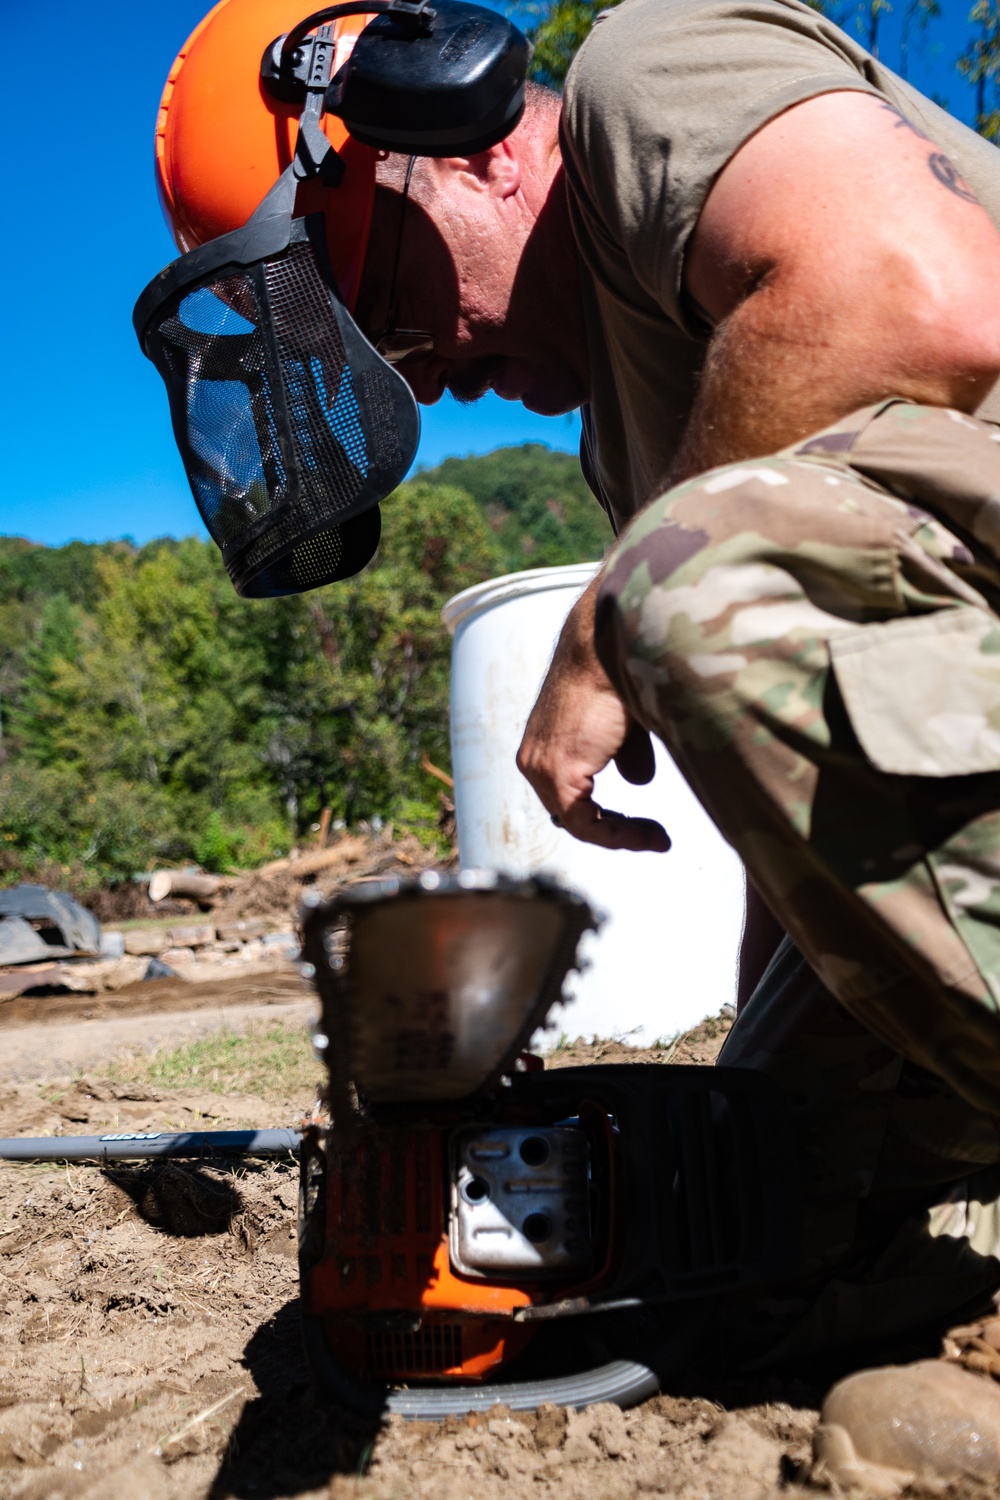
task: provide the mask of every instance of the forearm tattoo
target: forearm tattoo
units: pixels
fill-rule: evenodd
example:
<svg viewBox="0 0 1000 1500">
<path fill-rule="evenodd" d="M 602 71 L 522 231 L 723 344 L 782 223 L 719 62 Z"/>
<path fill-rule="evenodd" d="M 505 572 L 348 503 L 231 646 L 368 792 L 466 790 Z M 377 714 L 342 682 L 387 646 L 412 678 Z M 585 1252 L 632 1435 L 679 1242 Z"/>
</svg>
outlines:
<svg viewBox="0 0 1000 1500">
<path fill-rule="evenodd" d="M 933 151 L 928 158 L 928 168 L 939 184 L 964 201 L 979 206 L 979 200 L 970 187 L 947 156 L 939 151 Z M 884 100 L 881 107 L 895 117 L 895 127 L 907 129 L 918 138 L 931 144 L 935 144 L 930 137 L 905 116 L 895 106 Z"/>
</svg>

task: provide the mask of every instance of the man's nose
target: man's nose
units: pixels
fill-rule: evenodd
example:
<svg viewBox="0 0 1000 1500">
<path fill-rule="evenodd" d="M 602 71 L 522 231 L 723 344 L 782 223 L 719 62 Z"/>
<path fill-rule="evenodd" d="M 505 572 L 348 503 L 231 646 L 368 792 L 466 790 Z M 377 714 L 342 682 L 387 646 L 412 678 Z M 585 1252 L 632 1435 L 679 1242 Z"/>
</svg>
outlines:
<svg viewBox="0 0 1000 1500">
<path fill-rule="evenodd" d="M 446 372 L 440 363 L 417 356 L 401 362 L 397 367 L 408 383 L 417 401 L 422 405 L 434 405 L 443 397 L 446 385 Z"/>
</svg>

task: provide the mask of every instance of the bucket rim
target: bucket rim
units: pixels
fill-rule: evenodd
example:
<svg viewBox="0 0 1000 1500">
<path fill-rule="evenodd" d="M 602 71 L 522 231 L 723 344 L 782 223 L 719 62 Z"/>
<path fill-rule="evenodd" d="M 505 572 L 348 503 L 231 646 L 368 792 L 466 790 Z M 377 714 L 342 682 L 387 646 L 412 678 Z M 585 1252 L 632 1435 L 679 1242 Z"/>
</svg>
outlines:
<svg viewBox="0 0 1000 1500">
<path fill-rule="evenodd" d="M 597 573 L 602 565 L 598 560 L 525 570 L 489 579 L 465 589 L 447 601 L 441 609 L 441 619 L 451 634 L 464 622 L 491 607 L 516 598 L 557 589 L 574 589 L 581 592 Z"/>
</svg>

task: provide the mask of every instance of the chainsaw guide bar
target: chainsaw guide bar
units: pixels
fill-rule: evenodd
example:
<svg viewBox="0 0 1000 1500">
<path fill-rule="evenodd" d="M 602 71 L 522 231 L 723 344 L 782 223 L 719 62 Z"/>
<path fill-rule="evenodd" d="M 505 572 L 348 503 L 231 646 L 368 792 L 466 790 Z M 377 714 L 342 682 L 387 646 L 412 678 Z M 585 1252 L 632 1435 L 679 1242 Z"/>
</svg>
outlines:
<svg viewBox="0 0 1000 1500">
<path fill-rule="evenodd" d="M 562 996 L 563 981 L 575 962 L 580 936 L 599 923 L 584 899 L 542 876 L 520 881 L 473 870 L 454 875 L 429 870 L 413 880 L 391 879 L 362 883 L 311 911 L 304 923 L 303 955 L 313 967 L 323 1009 L 323 1034 L 328 1038 L 332 1082 L 346 1078 L 371 1105 L 461 1100 L 487 1090 L 514 1066 L 517 1056 Z M 346 952 L 339 951 L 338 933 L 347 934 Z"/>
</svg>

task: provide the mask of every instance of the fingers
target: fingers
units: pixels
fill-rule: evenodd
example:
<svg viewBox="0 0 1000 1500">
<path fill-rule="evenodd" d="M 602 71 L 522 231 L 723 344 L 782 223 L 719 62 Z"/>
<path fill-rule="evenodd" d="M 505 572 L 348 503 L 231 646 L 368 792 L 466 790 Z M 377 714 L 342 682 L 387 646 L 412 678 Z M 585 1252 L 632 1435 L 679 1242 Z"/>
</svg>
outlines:
<svg viewBox="0 0 1000 1500">
<path fill-rule="evenodd" d="M 671 840 L 662 825 L 652 819 L 627 816 L 611 810 L 604 809 L 589 798 L 576 801 L 558 815 L 559 824 L 578 840 L 611 849 L 639 852 L 667 852 L 671 846 Z"/>
<path fill-rule="evenodd" d="M 656 770 L 649 732 L 634 723 L 594 655 L 592 597 L 589 615 L 583 607 L 592 591 L 588 590 L 568 617 L 549 670 L 527 724 L 516 762 L 546 810 L 577 839 L 611 849 L 665 852 L 671 845 L 665 830 L 653 819 L 629 817 L 600 807 L 593 799 L 594 778 L 614 759 L 625 779 L 634 784 L 648 784 Z"/>
<path fill-rule="evenodd" d="M 619 772 L 626 781 L 636 785 L 645 785 L 653 780 L 655 773 L 655 757 L 651 738 L 647 730 L 633 720 L 625 739 L 614 756 L 614 760 Z"/>
</svg>

